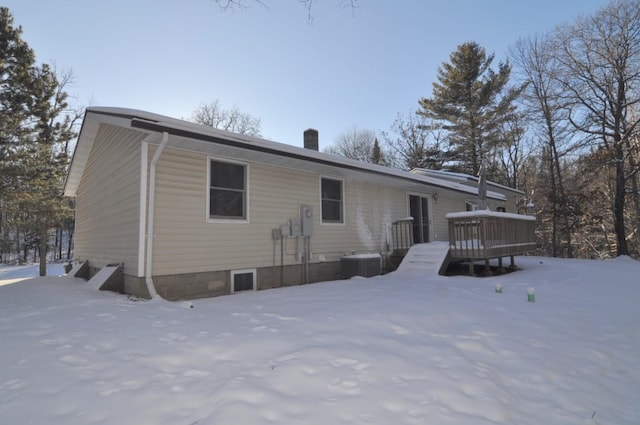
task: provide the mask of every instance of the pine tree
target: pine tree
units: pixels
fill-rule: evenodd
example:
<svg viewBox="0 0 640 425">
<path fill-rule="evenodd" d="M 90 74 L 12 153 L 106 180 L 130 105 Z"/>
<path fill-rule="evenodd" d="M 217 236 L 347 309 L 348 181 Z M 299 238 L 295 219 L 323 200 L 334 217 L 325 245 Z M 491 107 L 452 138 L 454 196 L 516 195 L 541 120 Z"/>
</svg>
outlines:
<svg viewBox="0 0 640 425">
<path fill-rule="evenodd" d="M 0 174 L 3 178 L 0 182 L 0 196 L 5 195 L 11 183 L 11 178 L 16 164 L 9 161 L 10 155 L 14 152 L 18 141 L 25 130 L 22 126 L 28 116 L 28 100 L 29 72 L 34 63 L 34 53 L 21 38 L 22 31 L 20 27 L 14 29 L 12 16 L 7 8 L 1 7 L 0 12 L 0 112 L 2 116 L 0 123 Z"/>
<path fill-rule="evenodd" d="M 3 251 L 11 248 L 10 235 L 10 226 L 13 218 L 10 213 L 12 196 L 19 185 L 18 176 L 22 162 L 21 158 L 20 141 L 28 134 L 29 130 L 24 124 L 28 121 L 30 96 L 29 92 L 30 80 L 30 73 L 35 61 L 35 54 L 21 38 L 22 29 L 13 27 L 13 18 L 8 8 L 0 6 L 0 117 L 0 182 L 0 226 L 2 226 Z"/>
<path fill-rule="evenodd" d="M 374 143 L 372 154 L 371 161 L 374 164 L 383 164 L 384 159 L 381 151 L 379 143 L 377 138 L 375 138 Z"/>
<path fill-rule="evenodd" d="M 62 197 L 62 187 L 68 161 L 67 148 L 69 141 L 75 137 L 73 130 L 74 119 L 67 112 L 67 95 L 52 69 L 48 65 L 36 66 L 34 53 L 21 38 L 21 27 L 14 28 L 12 16 L 7 8 L 0 8 L 0 77 L 2 81 L 0 88 L 0 110 L 3 118 L 0 122 L 0 204 L 3 219 L 3 235 L 10 235 L 5 226 L 12 225 L 17 235 L 19 229 L 25 237 L 31 237 L 40 247 L 40 274 L 45 276 L 48 230 L 71 214 L 67 201 Z"/>
<path fill-rule="evenodd" d="M 32 102 L 33 133 L 24 143 L 29 152 L 24 175 L 25 181 L 19 193 L 19 198 L 22 208 L 33 212 L 29 217 L 28 225 L 33 229 L 39 242 L 40 276 L 46 275 L 46 261 L 48 233 L 69 214 L 68 201 L 63 197 L 62 190 L 68 161 L 67 153 L 62 147 L 76 135 L 72 132 L 71 118 L 67 115 L 60 119 L 68 105 L 66 101 L 67 95 L 61 87 L 55 74 L 46 64 L 34 70 Z"/>
<path fill-rule="evenodd" d="M 433 82 L 433 98 L 420 98 L 418 114 L 440 123 L 443 129 L 448 131 L 449 141 L 457 170 L 477 175 L 483 159 L 487 158 L 490 151 L 499 141 L 498 131 L 502 122 L 514 111 L 513 102 L 523 88 L 507 89 L 511 68 L 508 63 L 500 63 L 496 72 L 490 68 L 495 55 L 487 55 L 484 48 L 472 41 L 461 45 L 451 54 L 449 63 L 443 63 L 438 70 L 438 82 Z"/>
</svg>

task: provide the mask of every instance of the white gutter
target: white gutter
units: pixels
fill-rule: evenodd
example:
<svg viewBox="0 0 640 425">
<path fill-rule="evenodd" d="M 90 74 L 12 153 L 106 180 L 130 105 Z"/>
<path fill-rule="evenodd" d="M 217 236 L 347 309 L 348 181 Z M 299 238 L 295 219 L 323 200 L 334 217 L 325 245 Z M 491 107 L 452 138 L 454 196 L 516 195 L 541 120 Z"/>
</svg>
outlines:
<svg viewBox="0 0 640 425">
<path fill-rule="evenodd" d="M 147 217 L 147 234 L 146 265 L 145 282 L 151 298 L 157 298 L 158 295 L 155 288 L 152 278 L 152 259 L 153 249 L 154 227 L 155 193 L 155 185 L 156 181 L 155 177 L 156 171 L 156 165 L 168 141 L 168 133 L 163 131 L 161 143 L 155 152 L 150 165 L 149 188 L 148 196 L 149 202 Z"/>
</svg>

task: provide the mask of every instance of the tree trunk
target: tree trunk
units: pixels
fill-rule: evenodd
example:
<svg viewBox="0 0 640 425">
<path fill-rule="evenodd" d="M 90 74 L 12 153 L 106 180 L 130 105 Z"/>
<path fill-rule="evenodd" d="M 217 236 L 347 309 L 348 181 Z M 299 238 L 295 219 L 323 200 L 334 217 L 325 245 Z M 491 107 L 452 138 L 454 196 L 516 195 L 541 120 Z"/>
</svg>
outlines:
<svg viewBox="0 0 640 425">
<path fill-rule="evenodd" d="M 553 151 L 549 148 L 549 166 L 551 185 L 552 218 L 552 235 L 551 239 L 552 249 L 552 257 L 558 257 L 558 218 L 559 214 L 558 209 L 558 203 L 557 188 L 555 172 Z"/>
<path fill-rule="evenodd" d="M 73 227 L 69 229 L 68 236 L 68 241 L 66 259 L 67 261 L 70 260 L 71 256 L 72 245 L 73 239 Z"/>
<path fill-rule="evenodd" d="M 640 193 L 638 183 L 638 162 L 635 153 L 634 146 L 628 136 L 625 140 L 625 144 L 628 155 L 631 174 L 630 178 L 632 191 L 631 191 L 634 208 L 634 213 L 635 219 L 632 232 L 635 242 L 631 248 L 638 251 L 638 243 L 637 243 L 640 231 Z"/>
<path fill-rule="evenodd" d="M 626 190 L 624 159 L 624 153 L 620 135 L 616 134 L 614 138 L 615 160 L 615 169 L 616 173 L 615 182 L 616 182 L 614 203 L 614 227 L 616 235 L 617 247 L 617 256 L 629 255 L 628 245 L 626 239 L 626 234 L 624 213 Z"/>
<path fill-rule="evenodd" d="M 63 235 L 63 230 L 62 226 L 59 226 L 57 231 L 57 235 L 59 234 L 58 238 L 57 236 L 58 250 L 58 254 L 57 258 L 60 259 L 62 259 L 62 249 L 63 241 L 62 243 Z"/>
<path fill-rule="evenodd" d="M 44 225 L 40 232 L 39 257 L 40 255 L 39 264 L 39 276 L 46 276 L 47 255 L 48 229 Z"/>
<path fill-rule="evenodd" d="M 573 258 L 572 237 L 572 233 L 569 220 L 568 201 L 566 191 L 563 183 L 561 167 L 560 166 L 560 159 L 557 150 L 554 138 L 552 136 L 551 143 L 553 165 L 556 169 L 557 183 L 559 193 L 559 197 L 562 215 L 564 222 L 564 231 L 566 242 L 566 256 L 569 258 Z"/>
<path fill-rule="evenodd" d="M 16 257 L 18 260 L 19 262 L 21 250 L 20 236 L 20 232 L 19 227 L 16 227 L 16 240 L 15 249 Z"/>
</svg>

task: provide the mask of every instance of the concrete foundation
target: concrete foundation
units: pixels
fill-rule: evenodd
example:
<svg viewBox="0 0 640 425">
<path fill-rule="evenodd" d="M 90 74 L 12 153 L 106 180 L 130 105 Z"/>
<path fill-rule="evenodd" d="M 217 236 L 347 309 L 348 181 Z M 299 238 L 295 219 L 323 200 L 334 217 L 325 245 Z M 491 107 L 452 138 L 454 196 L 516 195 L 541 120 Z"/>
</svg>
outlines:
<svg viewBox="0 0 640 425">
<path fill-rule="evenodd" d="M 212 297 L 231 294 L 231 271 L 213 271 L 173 275 L 154 276 L 153 281 L 157 292 L 162 298 L 173 301 L 180 300 Z M 303 265 L 298 265 L 282 266 L 257 268 L 257 289 L 260 290 L 299 285 L 303 282 Z M 336 280 L 340 279 L 340 262 L 327 262 L 310 264 L 310 271 L 311 283 L 316 282 Z M 144 278 L 124 275 L 124 293 L 141 298 L 150 298 Z"/>
</svg>

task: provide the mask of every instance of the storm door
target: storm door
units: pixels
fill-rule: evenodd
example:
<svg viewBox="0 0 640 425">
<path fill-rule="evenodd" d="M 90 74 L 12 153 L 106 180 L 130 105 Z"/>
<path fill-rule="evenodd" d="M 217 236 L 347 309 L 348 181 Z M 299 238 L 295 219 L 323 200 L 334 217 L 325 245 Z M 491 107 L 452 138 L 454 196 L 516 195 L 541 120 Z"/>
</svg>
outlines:
<svg viewBox="0 0 640 425">
<path fill-rule="evenodd" d="M 409 213 L 413 220 L 413 235 L 414 243 L 425 243 L 430 241 L 429 234 L 429 217 L 428 198 L 416 195 L 409 195 Z"/>
</svg>

